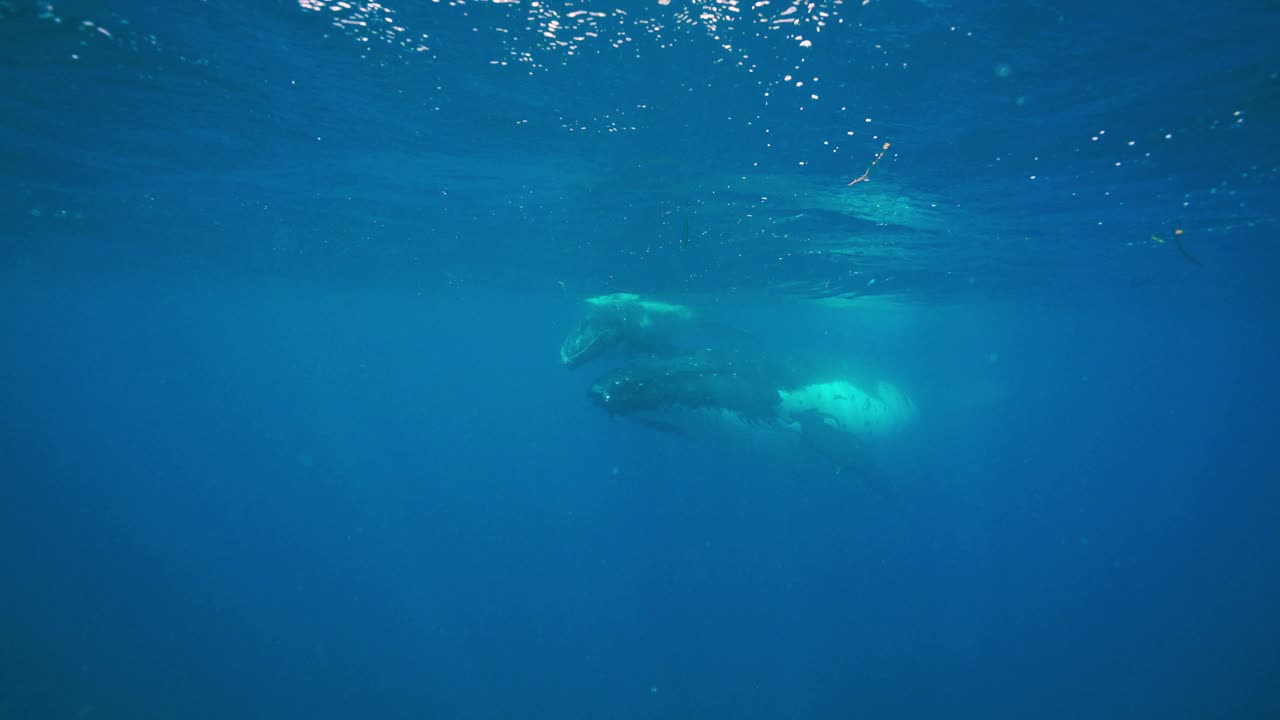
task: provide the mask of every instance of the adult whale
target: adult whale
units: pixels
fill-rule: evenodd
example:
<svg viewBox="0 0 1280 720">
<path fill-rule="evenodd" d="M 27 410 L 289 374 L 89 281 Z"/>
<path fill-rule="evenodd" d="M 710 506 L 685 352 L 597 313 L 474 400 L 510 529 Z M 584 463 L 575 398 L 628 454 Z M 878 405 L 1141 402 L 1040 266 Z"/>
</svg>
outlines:
<svg viewBox="0 0 1280 720">
<path fill-rule="evenodd" d="M 741 353 L 697 353 L 616 368 L 594 383 L 588 394 L 593 402 L 611 415 L 627 417 L 653 428 L 695 436 L 716 435 L 747 440 L 751 445 L 785 448 L 808 447 L 844 466 L 862 464 L 873 445 L 890 442 L 917 422 L 917 405 L 893 383 L 881 379 L 864 383 L 834 371 L 802 370 Z"/>
</svg>

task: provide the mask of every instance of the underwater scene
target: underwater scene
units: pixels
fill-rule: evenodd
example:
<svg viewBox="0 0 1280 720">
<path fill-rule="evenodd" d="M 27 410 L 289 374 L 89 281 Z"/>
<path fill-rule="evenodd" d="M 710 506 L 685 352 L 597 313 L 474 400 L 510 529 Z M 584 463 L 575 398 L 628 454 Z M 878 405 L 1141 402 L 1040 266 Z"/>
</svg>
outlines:
<svg viewBox="0 0 1280 720">
<path fill-rule="evenodd" d="M 1280 244 L 1280 7 L 1274 1 L 602 0 L 0 0 L 0 719 L 842 720 L 852 718 L 1280 718 Z"/>
</svg>

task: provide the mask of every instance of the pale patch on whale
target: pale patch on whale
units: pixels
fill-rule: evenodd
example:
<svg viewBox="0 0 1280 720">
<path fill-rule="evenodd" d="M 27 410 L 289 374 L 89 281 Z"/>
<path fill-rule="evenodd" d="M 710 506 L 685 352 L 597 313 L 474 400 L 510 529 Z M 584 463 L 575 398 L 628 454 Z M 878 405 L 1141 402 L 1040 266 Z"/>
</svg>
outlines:
<svg viewBox="0 0 1280 720">
<path fill-rule="evenodd" d="M 894 385 L 885 381 L 876 382 L 872 393 L 846 380 L 831 380 L 778 391 L 781 402 L 778 413 L 779 422 L 803 425 L 802 418 L 816 414 L 826 424 L 840 432 L 867 438 L 882 437 L 898 433 L 916 421 L 918 411 L 914 403 Z"/>
</svg>

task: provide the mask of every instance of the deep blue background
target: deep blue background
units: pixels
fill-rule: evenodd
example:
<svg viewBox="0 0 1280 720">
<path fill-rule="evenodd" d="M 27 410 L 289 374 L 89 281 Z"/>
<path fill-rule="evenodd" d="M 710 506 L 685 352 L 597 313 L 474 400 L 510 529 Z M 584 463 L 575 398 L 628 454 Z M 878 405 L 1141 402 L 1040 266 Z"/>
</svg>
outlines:
<svg viewBox="0 0 1280 720">
<path fill-rule="evenodd" d="M 825 27 L 811 50 L 744 24 L 728 37 L 759 64 L 747 74 L 674 5 L 631 8 L 677 29 L 633 37 L 637 52 L 543 48 L 523 6 L 427 4 L 395 8 L 400 24 L 430 37 L 428 54 L 331 26 L 326 16 L 285 3 L 203 6 L 6 5 L 0 13 L 0 208 L 5 214 L 0 276 L 0 716 L 136 718 L 555 717 L 1275 717 L 1279 712 L 1280 491 L 1275 488 L 1274 410 L 1280 402 L 1276 230 L 1277 12 L 1269 3 L 948 7 L 880 2 L 822 7 L 845 21 Z M 555 352 L 587 294 L 627 290 L 677 296 L 795 352 L 845 356 L 886 368 L 920 404 L 921 425 L 870 484 L 808 456 L 765 461 L 602 416 L 585 397 L 592 371 L 565 372 Z M 816 106 L 775 81 L 798 66 L 822 81 Z M 848 188 L 886 138 L 895 143 L 868 183 Z M 532 53 L 537 69 L 489 64 L 512 47 Z M 1196 266 L 1168 242 L 1179 227 Z M 837 154 L 820 142 L 858 129 Z M 677 245 L 687 215 L 693 243 Z"/>
</svg>

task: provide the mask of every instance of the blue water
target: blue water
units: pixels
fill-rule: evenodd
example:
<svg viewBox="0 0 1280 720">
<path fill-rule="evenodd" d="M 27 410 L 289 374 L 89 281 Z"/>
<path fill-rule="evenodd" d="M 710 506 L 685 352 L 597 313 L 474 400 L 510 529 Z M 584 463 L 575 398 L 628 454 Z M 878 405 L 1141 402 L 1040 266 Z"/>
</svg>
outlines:
<svg viewBox="0 0 1280 720">
<path fill-rule="evenodd" d="M 5 3 L 0 12 L 0 718 L 1280 718 L 1280 500 L 1275 463 L 1280 193 L 1280 10 L 1269 2 L 1074 3 L 788 2 L 520 2 Z M 838 357 L 888 373 L 916 402 L 919 423 L 856 473 L 813 451 L 762 458 L 737 446 L 610 417 L 587 398 L 597 368 L 564 369 L 556 350 L 592 295 L 627 291 L 690 305 L 781 356 Z"/>
</svg>

